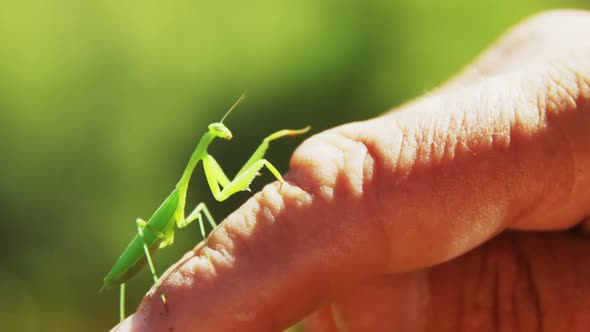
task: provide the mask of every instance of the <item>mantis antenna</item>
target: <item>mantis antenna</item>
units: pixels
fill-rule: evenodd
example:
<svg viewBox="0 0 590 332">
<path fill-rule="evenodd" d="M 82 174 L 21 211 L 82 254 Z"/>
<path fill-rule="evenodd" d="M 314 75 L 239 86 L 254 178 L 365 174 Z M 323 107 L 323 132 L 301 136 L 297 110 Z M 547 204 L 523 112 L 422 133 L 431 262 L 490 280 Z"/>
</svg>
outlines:
<svg viewBox="0 0 590 332">
<path fill-rule="evenodd" d="M 246 96 L 246 92 L 244 92 L 240 97 L 225 114 L 220 122 L 222 124 L 225 119 L 237 106 Z"/>
</svg>

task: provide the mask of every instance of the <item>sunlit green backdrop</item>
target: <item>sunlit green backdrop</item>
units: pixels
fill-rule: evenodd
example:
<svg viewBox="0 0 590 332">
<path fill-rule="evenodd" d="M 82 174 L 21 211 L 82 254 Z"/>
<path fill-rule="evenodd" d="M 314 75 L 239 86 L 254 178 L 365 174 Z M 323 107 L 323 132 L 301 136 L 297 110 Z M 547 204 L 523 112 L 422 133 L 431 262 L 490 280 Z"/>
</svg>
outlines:
<svg viewBox="0 0 590 332">
<path fill-rule="evenodd" d="M 216 142 L 211 151 L 229 174 L 233 174 L 264 135 L 279 128 L 313 126 L 313 133 L 352 120 L 364 120 L 435 87 L 466 63 L 508 27 L 539 10 L 555 7 L 590 7 L 586 1 L 420 1 L 302 0 L 286 2 L 270 1 L 136 1 L 24 0 L 0 3 L 0 331 L 104 331 L 117 321 L 117 290 L 98 294 L 102 279 L 135 232 L 135 217 L 148 217 L 174 185 L 196 143 L 208 123 L 216 121 L 242 92 L 248 91 L 249 98 L 226 122 L 236 137 L 230 142 Z M 193 177 L 188 206 L 205 199 L 219 221 L 251 195 L 244 192 L 221 204 L 212 200 L 199 169 Z M 198 242 L 197 229 L 190 227 L 178 233 L 175 246 L 158 254 L 156 264 L 161 272 Z M 278 140 L 268 156 L 282 172 L 287 169 L 289 155 L 302 138 Z M 151 283 L 145 272 L 129 285 L 129 309 L 134 308 Z M 273 179 L 266 174 L 254 184 L 254 191 Z"/>
</svg>

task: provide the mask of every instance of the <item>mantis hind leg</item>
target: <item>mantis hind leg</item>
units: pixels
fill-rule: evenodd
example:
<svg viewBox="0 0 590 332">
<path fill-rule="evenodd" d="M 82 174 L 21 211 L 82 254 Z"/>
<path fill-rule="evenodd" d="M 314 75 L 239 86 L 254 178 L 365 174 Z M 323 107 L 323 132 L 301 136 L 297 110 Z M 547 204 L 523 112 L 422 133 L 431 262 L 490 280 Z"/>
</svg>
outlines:
<svg viewBox="0 0 590 332">
<path fill-rule="evenodd" d="M 120 286 L 120 301 L 119 305 L 120 313 L 120 321 L 123 321 L 125 318 L 125 292 L 126 284 L 124 283 L 123 282 Z"/>
<path fill-rule="evenodd" d="M 138 232 L 143 241 L 143 247 L 147 262 L 155 285 L 157 290 L 160 294 L 166 313 L 167 311 L 167 304 L 166 297 L 160 289 L 159 284 L 159 278 L 156 273 L 151 256 L 149 249 L 145 241 L 143 236 L 143 232 L 144 228 L 151 229 L 148 227 L 146 227 L 147 224 L 148 223 L 141 219 L 139 217 L 136 222 L 137 224 Z M 163 236 L 162 232 L 155 233 L 158 237 Z M 121 290 L 124 291 L 124 288 Z"/>
</svg>

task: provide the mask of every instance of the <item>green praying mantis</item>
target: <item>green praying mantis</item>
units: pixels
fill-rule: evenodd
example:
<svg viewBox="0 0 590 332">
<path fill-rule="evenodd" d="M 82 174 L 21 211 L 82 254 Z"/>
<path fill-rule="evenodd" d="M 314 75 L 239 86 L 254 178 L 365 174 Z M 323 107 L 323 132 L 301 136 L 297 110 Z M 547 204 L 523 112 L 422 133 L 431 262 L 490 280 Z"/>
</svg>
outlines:
<svg viewBox="0 0 590 332">
<path fill-rule="evenodd" d="M 136 220 L 137 234 L 122 254 L 104 279 L 101 290 L 120 285 L 120 320 L 125 319 L 125 283 L 131 279 L 147 264 L 165 307 L 167 308 L 166 296 L 158 289 L 158 278 L 153 263 L 152 256 L 159 249 L 173 244 L 175 227 L 183 228 L 198 219 L 201 236 L 206 239 L 205 227 L 203 221 L 203 214 L 213 229 L 217 226 L 211 214 L 204 203 L 197 204 L 193 211 L 185 219 L 185 202 L 190 178 L 197 164 L 202 161 L 205 175 L 212 194 L 217 201 L 223 201 L 232 195 L 243 190 L 249 190 L 249 185 L 264 166 L 283 184 L 284 180 L 279 172 L 270 162 L 263 158 L 270 142 L 281 137 L 299 135 L 307 132 L 311 127 L 296 130 L 286 129 L 278 131 L 266 137 L 232 180 L 230 181 L 216 160 L 207 152 L 207 148 L 216 137 L 228 140 L 232 139 L 232 132 L 222 123 L 226 118 L 244 98 L 244 93 L 226 113 L 220 122 L 213 123 L 208 126 L 208 131 L 202 136 L 189 161 L 180 179 L 173 190 L 147 221 L 140 218 Z"/>
</svg>

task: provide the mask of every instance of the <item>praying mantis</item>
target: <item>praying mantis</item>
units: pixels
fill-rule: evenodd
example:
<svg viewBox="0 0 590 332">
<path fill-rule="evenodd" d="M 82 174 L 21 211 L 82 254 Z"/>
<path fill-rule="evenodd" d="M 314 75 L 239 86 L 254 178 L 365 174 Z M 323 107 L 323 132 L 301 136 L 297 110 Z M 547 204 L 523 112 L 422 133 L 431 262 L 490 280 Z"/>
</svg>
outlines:
<svg viewBox="0 0 590 332">
<path fill-rule="evenodd" d="M 294 136 L 306 133 L 311 127 L 296 130 L 288 129 L 280 130 L 266 137 L 232 180 L 228 178 L 218 163 L 206 150 L 215 138 L 220 138 L 228 140 L 232 139 L 232 132 L 222 123 L 226 118 L 244 98 L 244 93 L 226 113 L 220 122 L 210 124 L 198 143 L 180 179 L 172 191 L 147 221 L 140 218 L 136 219 L 137 234 L 122 254 L 104 279 L 101 290 L 120 285 L 120 320 L 125 319 L 125 284 L 137 274 L 147 264 L 165 307 L 167 308 L 166 296 L 158 289 L 159 279 L 155 271 L 152 257 L 158 249 L 166 247 L 173 243 L 175 227 L 183 228 L 198 219 L 201 236 L 206 240 L 206 235 L 203 220 L 203 214 L 213 229 L 217 226 L 211 214 L 203 202 L 197 204 L 193 211 L 185 218 L 185 202 L 190 178 L 197 164 L 202 161 L 203 166 L 208 185 L 215 199 L 221 202 L 239 191 L 248 190 L 250 184 L 261 169 L 265 167 L 283 184 L 284 180 L 276 168 L 263 157 L 271 141 L 286 136 Z"/>
</svg>

